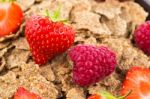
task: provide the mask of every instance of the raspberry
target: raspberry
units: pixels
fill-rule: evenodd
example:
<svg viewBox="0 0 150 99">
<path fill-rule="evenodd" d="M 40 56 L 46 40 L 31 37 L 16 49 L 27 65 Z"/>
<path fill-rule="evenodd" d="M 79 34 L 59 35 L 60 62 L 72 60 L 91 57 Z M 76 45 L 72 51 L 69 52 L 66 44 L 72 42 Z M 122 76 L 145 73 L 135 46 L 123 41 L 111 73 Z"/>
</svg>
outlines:
<svg viewBox="0 0 150 99">
<path fill-rule="evenodd" d="M 150 55 L 150 21 L 149 21 L 145 22 L 146 23 L 139 25 L 141 26 L 138 26 L 134 33 L 134 38 L 137 45 L 137 46 L 147 54 Z"/>
<path fill-rule="evenodd" d="M 68 52 L 70 58 L 73 62 L 74 63 L 73 70 L 73 81 L 77 84 L 81 86 L 90 86 L 88 85 L 93 84 L 103 79 L 107 76 L 111 74 L 115 69 L 117 63 L 116 61 L 116 57 L 115 53 L 108 48 L 103 46 L 99 47 L 97 47 L 90 45 L 77 45 Z"/>
</svg>

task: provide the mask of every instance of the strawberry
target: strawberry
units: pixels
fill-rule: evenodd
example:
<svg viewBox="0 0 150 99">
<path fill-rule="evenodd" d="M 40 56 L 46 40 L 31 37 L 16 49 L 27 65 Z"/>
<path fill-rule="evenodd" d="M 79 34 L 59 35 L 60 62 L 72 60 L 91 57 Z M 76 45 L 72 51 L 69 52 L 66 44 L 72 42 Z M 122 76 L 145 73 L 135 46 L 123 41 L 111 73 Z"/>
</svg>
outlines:
<svg viewBox="0 0 150 99">
<path fill-rule="evenodd" d="M 124 83 L 123 81 L 123 86 L 121 92 L 121 94 L 125 94 L 127 91 L 132 90 L 132 92 L 129 96 L 128 95 L 126 99 L 150 99 L 150 69 L 143 68 L 139 67 L 132 67 L 128 72 L 126 76 Z"/>
<path fill-rule="evenodd" d="M 105 91 L 100 92 L 102 93 L 94 94 L 88 97 L 88 99 L 126 99 L 126 97 L 132 92 L 130 91 L 126 94 L 123 96 L 116 97 L 109 93 Z"/>
<path fill-rule="evenodd" d="M 17 3 L 13 2 L 0 2 L 0 37 L 5 37 L 3 36 L 9 35 L 16 32 L 22 22 L 23 18 L 23 12 L 19 5 Z M 2 0 L 4 1 L 6 0 Z"/>
<path fill-rule="evenodd" d="M 100 95 L 96 94 L 94 94 L 90 96 L 89 95 L 88 99 L 106 99 Z"/>
<path fill-rule="evenodd" d="M 25 34 L 28 42 L 30 46 L 33 58 L 37 64 L 42 65 L 48 62 L 48 60 L 50 60 L 56 55 L 64 52 L 65 51 L 73 44 L 74 40 L 75 32 L 71 26 L 67 25 L 63 22 L 61 22 L 65 20 L 60 20 L 59 17 L 60 9 L 58 9 L 54 14 L 53 16 L 49 16 L 49 14 L 46 15 L 48 16 L 32 16 L 31 18 L 27 19 L 25 31 Z"/>
<path fill-rule="evenodd" d="M 21 88 L 20 86 L 15 94 L 13 99 L 42 99 L 42 98 L 34 93 L 28 91 L 22 87 Z"/>
</svg>

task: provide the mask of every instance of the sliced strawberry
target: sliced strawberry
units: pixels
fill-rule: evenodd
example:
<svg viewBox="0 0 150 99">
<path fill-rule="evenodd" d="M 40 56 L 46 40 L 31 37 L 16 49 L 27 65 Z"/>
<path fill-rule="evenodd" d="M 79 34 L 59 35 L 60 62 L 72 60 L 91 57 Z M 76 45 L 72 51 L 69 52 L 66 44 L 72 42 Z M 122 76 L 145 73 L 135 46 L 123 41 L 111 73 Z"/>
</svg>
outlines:
<svg viewBox="0 0 150 99">
<path fill-rule="evenodd" d="M 89 95 L 88 99 L 103 99 L 102 96 L 101 96 L 97 94 L 94 94 L 90 96 Z"/>
<path fill-rule="evenodd" d="M 127 96 L 130 95 L 131 91 L 128 91 L 125 95 L 117 97 L 112 95 L 112 94 L 106 91 L 101 91 L 100 93 L 96 94 L 94 94 L 88 97 L 88 99 L 126 99 Z"/>
<path fill-rule="evenodd" d="M 124 82 L 123 81 L 123 86 L 121 91 L 121 95 L 122 94 L 124 95 L 126 93 L 130 90 L 132 90 L 132 92 L 129 96 L 128 95 L 126 99 L 150 99 L 150 69 L 143 68 L 139 67 L 132 67 L 128 72 L 126 76 L 126 78 Z"/>
<path fill-rule="evenodd" d="M 14 99 L 42 99 L 42 98 L 34 93 L 28 91 L 22 87 L 19 87 L 17 91 L 14 96 Z"/>
<path fill-rule="evenodd" d="M 16 32 L 22 22 L 23 18 L 23 12 L 19 5 L 17 3 L 13 2 L 2 2 L 4 3 L 0 3 L 0 37 L 2 37 L 6 35 L 12 34 L 12 33 Z"/>
</svg>

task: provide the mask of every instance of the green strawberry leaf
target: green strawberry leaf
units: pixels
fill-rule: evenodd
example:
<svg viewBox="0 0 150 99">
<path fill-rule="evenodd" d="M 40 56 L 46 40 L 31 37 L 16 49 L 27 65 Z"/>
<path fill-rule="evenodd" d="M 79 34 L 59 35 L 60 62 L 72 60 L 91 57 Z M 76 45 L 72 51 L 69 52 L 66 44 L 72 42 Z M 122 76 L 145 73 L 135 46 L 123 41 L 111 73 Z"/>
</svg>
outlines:
<svg viewBox="0 0 150 99">
<path fill-rule="evenodd" d="M 123 96 L 120 96 L 116 99 L 124 99 L 132 93 L 132 91 L 131 89 L 128 93 Z"/>
<path fill-rule="evenodd" d="M 15 0 L 0 0 L 0 2 L 13 2 L 17 0 Z"/>
<path fill-rule="evenodd" d="M 68 24 L 68 20 L 66 19 L 61 19 L 60 17 L 61 9 L 61 5 L 59 5 L 57 9 L 54 11 L 53 15 L 50 14 L 48 10 L 46 10 L 46 16 L 47 16 L 54 22 L 61 22 L 67 25 Z"/>
<path fill-rule="evenodd" d="M 45 16 L 50 17 L 50 14 L 48 9 L 46 9 L 45 14 Z"/>
<path fill-rule="evenodd" d="M 9 0 L 7 1 L 12 2 L 17 1 L 15 0 Z"/>
<path fill-rule="evenodd" d="M 60 3 L 56 11 L 54 11 L 52 18 L 56 19 L 56 20 L 60 18 L 61 7 Z"/>
<path fill-rule="evenodd" d="M 102 91 L 100 94 L 101 96 L 106 98 L 107 99 L 116 99 L 116 97 L 115 97 L 111 94 L 105 91 Z"/>
<path fill-rule="evenodd" d="M 126 95 L 117 97 L 114 96 L 110 93 L 106 91 L 102 91 L 99 93 L 101 96 L 106 98 L 107 99 L 124 99 L 129 95 L 131 94 L 132 90 L 130 90 Z"/>
</svg>

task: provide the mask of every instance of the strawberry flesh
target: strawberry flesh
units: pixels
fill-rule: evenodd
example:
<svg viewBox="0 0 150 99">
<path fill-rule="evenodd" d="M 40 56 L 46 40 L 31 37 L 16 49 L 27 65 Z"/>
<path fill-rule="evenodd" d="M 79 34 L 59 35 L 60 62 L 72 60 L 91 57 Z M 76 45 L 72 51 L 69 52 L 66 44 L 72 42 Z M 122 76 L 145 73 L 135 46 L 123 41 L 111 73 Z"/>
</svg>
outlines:
<svg viewBox="0 0 150 99">
<path fill-rule="evenodd" d="M 42 99 L 42 98 L 34 93 L 28 91 L 24 88 L 23 87 L 19 87 L 16 93 L 15 94 L 13 99 Z"/>
<path fill-rule="evenodd" d="M 133 67 L 128 71 L 125 81 L 123 82 L 123 86 L 121 92 L 123 95 L 129 91 L 130 90 L 132 90 L 132 92 L 129 96 L 128 95 L 126 99 L 150 99 L 150 69 L 143 68 L 139 67 Z"/>
<path fill-rule="evenodd" d="M 23 12 L 19 5 L 13 2 L 9 2 L 11 3 L 0 3 L 0 37 L 4 37 L 5 35 L 9 35 L 16 32 L 22 22 L 23 18 Z"/>
<path fill-rule="evenodd" d="M 88 99 L 103 99 L 100 95 L 94 94 L 90 96 L 89 95 Z"/>
</svg>

